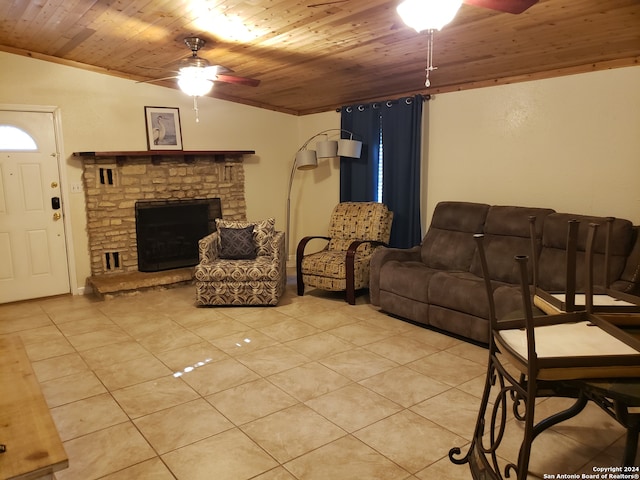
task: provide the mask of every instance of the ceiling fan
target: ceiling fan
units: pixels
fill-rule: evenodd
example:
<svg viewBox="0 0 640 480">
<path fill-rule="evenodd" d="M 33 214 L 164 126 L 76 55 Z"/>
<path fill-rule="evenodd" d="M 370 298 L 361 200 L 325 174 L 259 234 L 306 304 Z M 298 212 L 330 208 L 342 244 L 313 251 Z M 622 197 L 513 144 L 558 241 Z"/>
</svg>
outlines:
<svg viewBox="0 0 640 480">
<path fill-rule="evenodd" d="M 260 80 L 232 75 L 230 74 L 233 70 L 219 65 L 213 65 L 206 59 L 198 56 L 197 52 L 206 44 L 205 40 L 196 36 L 189 36 L 184 39 L 184 43 L 191 49 L 192 53 L 190 56 L 181 60 L 174 71 L 175 75 L 138 82 L 139 83 L 151 83 L 176 78 L 178 85 L 183 92 L 190 96 L 194 97 L 194 109 L 196 112 L 196 121 L 199 121 L 198 116 L 197 97 L 205 95 L 211 91 L 214 82 L 221 82 L 256 87 L 260 84 Z M 155 67 L 142 67 L 145 68 L 157 68 Z"/>
<path fill-rule="evenodd" d="M 198 56 L 197 52 L 206 44 L 205 40 L 196 36 L 189 36 L 184 39 L 184 43 L 191 49 L 192 53 L 191 55 L 181 60 L 174 71 L 175 75 L 144 81 L 138 83 L 147 83 L 161 81 L 173 78 L 177 78 L 180 84 L 180 80 L 194 78 L 203 81 L 200 90 L 192 89 L 192 90 L 181 88 L 184 92 L 191 96 L 201 96 L 208 93 L 215 81 L 248 86 L 256 87 L 260 84 L 260 80 L 232 75 L 228 74 L 233 70 L 219 65 L 213 65 L 206 59 Z M 142 67 L 155 69 L 158 67 Z M 205 86 L 209 88 L 203 92 Z"/>
<path fill-rule="evenodd" d="M 438 68 L 433 65 L 433 45 L 434 31 L 440 30 L 454 19 L 462 3 L 514 14 L 520 14 L 538 2 L 538 0 L 449 0 L 445 1 L 437 0 L 403 0 L 397 7 L 397 12 L 407 26 L 414 28 L 418 33 L 426 31 L 428 40 L 427 51 L 427 59 L 425 87 L 430 88 L 430 72 Z"/>
<path fill-rule="evenodd" d="M 463 3 L 470 5 L 486 8 L 507 13 L 518 14 L 523 12 L 539 1 L 540 0 L 463 0 Z M 334 0 L 325 2 L 311 4 L 307 6 L 311 8 L 337 4 L 347 2 L 351 0 Z"/>
</svg>

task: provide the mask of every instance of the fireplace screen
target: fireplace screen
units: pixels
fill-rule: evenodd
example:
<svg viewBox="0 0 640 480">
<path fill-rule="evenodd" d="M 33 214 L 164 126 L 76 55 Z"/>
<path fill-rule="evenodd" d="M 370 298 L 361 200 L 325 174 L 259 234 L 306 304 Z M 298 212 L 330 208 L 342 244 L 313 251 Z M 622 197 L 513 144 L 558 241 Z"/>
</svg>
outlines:
<svg viewBox="0 0 640 480">
<path fill-rule="evenodd" d="M 136 225 L 138 264 L 138 270 L 142 272 L 150 272 L 192 266 L 198 264 L 198 241 L 211 232 L 215 231 L 215 218 L 221 218 L 221 206 L 219 197 L 214 199 L 191 200 L 143 201 L 136 203 Z"/>
</svg>

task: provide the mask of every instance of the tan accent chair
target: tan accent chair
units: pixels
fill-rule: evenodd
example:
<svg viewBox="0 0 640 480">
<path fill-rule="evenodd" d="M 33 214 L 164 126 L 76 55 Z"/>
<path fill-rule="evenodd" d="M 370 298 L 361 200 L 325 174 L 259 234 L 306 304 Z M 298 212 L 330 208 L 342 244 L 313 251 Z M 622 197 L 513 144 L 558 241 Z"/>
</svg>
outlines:
<svg viewBox="0 0 640 480">
<path fill-rule="evenodd" d="M 213 306 L 234 305 L 257 305 L 270 306 L 276 305 L 285 291 L 286 280 L 285 239 L 284 232 L 274 230 L 275 219 L 271 218 L 258 222 L 245 222 L 216 219 L 218 230 L 200 240 L 199 245 L 200 262 L 195 269 L 196 304 Z M 253 236 L 257 255 L 252 259 L 230 259 L 220 258 L 221 248 L 219 236 L 219 228 L 242 228 L 254 224 Z"/>
<path fill-rule="evenodd" d="M 346 302 L 355 305 L 355 291 L 369 286 L 369 266 L 371 257 L 378 246 L 387 246 L 390 236 L 393 214 L 384 204 L 375 202 L 344 202 L 337 205 L 332 213 L 327 236 L 306 236 L 298 243 L 296 263 L 298 296 L 304 295 L 305 285 L 328 291 L 346 291 Z M 313 239 L 324 239 L 329 241 L 321 251 L 305 255 L 306 244 Z"/>
</svg>

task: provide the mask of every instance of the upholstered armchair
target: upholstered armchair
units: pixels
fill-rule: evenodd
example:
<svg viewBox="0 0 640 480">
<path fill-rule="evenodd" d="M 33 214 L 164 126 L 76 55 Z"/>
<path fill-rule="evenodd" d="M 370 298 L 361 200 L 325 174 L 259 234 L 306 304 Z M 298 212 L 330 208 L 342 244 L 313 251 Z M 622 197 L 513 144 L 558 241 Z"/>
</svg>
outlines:
<svg viewBox="0 0 640 480">
<path fill-rule="evenodd" d="M 346 291 L 346 302 L 352 305 L 355 304 L 355 291 L 369 286 L 369 266 L 371 257 L 377 246 L 386 246 L 390 236 L 393 214 L 384 204 L 373 202 L 342 202 L 335 207 L 331 216 L 328 236 L 306 236 L 298 243 L 296 263 L 298 296 L 304 295 L 305 285 L 328 291 Z M 304 255 L 306 246 L 312 239 L 323 239 L 329 241 L 321 251 Z"/>
<path fill-rule="evenodd" d="M 274 229 L 275 220 L 271 218 L 264 221 L 254 223 L 216 219 L 217 230 L 199 241 L 199 254 L 200 262 L 195 268 L 196 305 L 276 305 L 284 292 L 286 284 L 285 234 Z"/>
</svg>

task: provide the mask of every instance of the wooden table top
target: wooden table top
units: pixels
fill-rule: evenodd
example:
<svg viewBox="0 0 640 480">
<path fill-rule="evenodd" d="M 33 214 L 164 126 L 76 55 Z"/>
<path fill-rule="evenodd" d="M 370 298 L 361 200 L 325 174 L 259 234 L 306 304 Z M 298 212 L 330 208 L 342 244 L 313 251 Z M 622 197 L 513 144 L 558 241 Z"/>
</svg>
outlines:
<svg viewBox="0 0 640 480">
<path fill-rule="evenodd" d="M 6 445 L 6 452 L 0 454 L 0 477 L 14 479 L 37 479 L 68 467 L 68 458 L 30 362 L 20 338 L 16 335 L 0 335 L 0 418 L 0 444 Z"/>
</svg>

